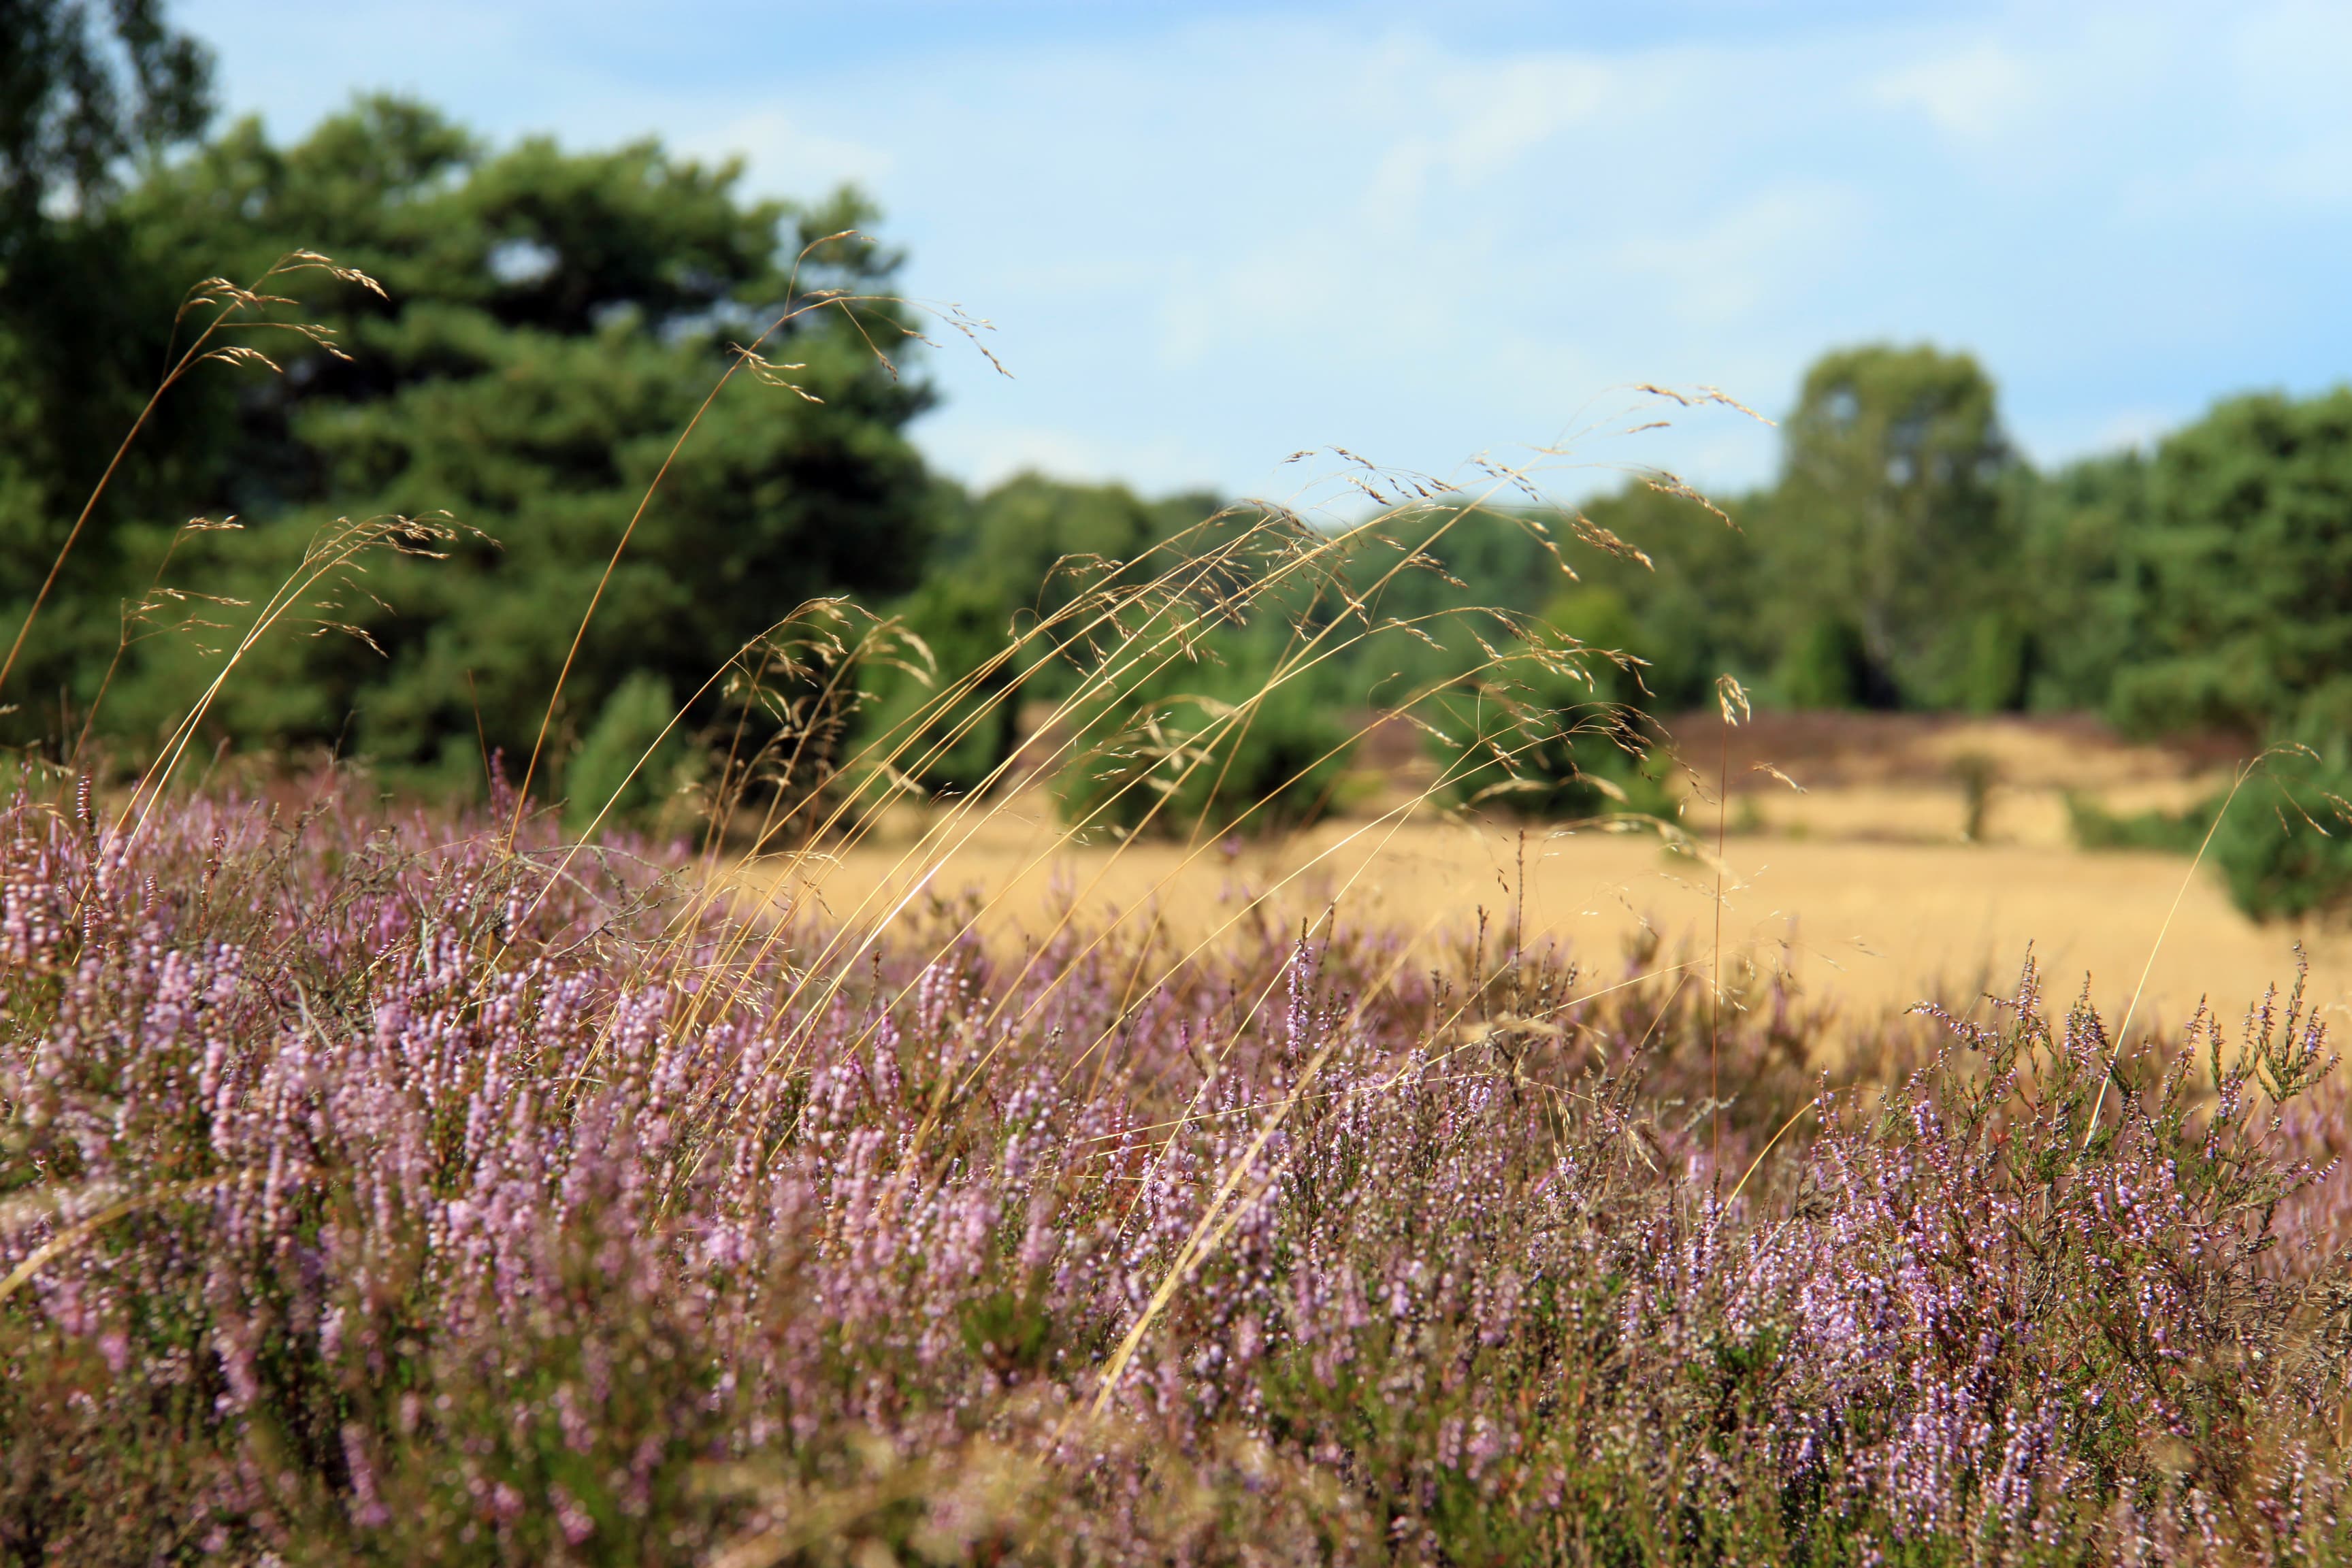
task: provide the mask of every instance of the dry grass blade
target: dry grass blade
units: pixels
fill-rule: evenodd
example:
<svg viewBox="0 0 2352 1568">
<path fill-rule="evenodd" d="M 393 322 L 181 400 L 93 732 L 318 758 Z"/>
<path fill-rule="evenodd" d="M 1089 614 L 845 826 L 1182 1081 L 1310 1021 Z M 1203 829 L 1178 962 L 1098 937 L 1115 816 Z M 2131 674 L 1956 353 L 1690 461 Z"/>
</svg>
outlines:
<svg viewBox="0 0 2352 1568">
<path fill-rule="evenodd" d="M 295 251 L 278 260 L 252 289 L 241 289 L 215 277 L 192 289 L 180 309 L 179 321 L 205 308 L 214 312 L 201 326 L 191 343 L 173 361 L 110 458 L 59 547 L 0 665 L 0 689 L 4 691 L 31 630 L 90 518 L 124 460 L 166 394 L 201 363 L 259 364 L 274 373 L 280 368 L 268 355 L 245 345 L 217 345 L 221 333 L 242 328 L 290 332 L 307 341 L 331 346 L 331 330 L 311 323 L 269 320 L 265 312 L 272 306 L 292 304 L 290 300 L 261 292 L 271 280 L 295 273 L 323 268 L 340 279 L 356 282 L 382 295 L 381 286 L 355 269 L 341 268 L 311 251 Z"/>
<path fill-rule="evenodd" d="M 756 378 L 813 402 L 821 401 L 781 374 L 793 366 L 774 366 L 759 353 L 763 345 L 810 315 L 824 310 L 838 310 L 895 379 L 896 365 L 872 341 L 860 316 L 860 307 L 890 308 L 913 303 L 894 296 L 863 296 L 828 289 L 798 294 L 800 269 L 821 247 L 865 237 L 850 230 L 809 242 L 803 247 L 787 279 L 786 297 L 793 301 L 749 344 L 737 347 L 727 365 L 669 448 L 631 514 L 592 594 L 552 685 L 524 771 L 507 837 L 510 847 L 522 820 L 557 709 L 589 629 L 640 523 L 681 453 L 713 405 L 738 371 L 750 366 Z"/>
<path fill-rule="evenodd" d="M 2271 748 L 2239 767 L 2228 791 L 2201 839 L 2156 936 L 2150 946 L 2147 958 L 2114 1037 L 2108 1073 L 2103 1078 L 2085 1128 L 2083 1146 L 2087 1148 L 2096 1134 L 2108 1093 L 2115 1061 L 2125 1047 L 2128 1034 L 2164 942 L 2221 826 L 2245 783 L 2272 757 L 2298 748 Z"/>
</svg>

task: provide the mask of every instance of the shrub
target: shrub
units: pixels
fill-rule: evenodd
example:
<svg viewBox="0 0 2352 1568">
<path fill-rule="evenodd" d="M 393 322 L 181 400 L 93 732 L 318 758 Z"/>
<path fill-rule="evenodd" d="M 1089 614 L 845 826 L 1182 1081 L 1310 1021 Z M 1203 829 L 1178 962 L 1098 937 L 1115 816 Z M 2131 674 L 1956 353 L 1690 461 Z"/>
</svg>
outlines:
<svg viewBox="0 0 2352 1568">
<path fill-rule="evenodd" d="M 2179 813 L 2111 814 L 2086 797 L 2070 796 L 2066 805 L 2075 842 L 2085 849 L 2142 849 L 2180 854 L 2209 853 L 2237 908 L 2257 920 L 2315 918 L 2333 921 L 2352 913 L 2352 766 L 2341 744 L 2324 752 L 2297 747 L 2275 748 L 2235 795 L 2219 794 Z"/>
<path fill-rule="evenodd" d="M 2065 801 L 2071 832 L 2077 847 L 2088 850 L 2146 850 L 2192 855 L 2204 846 L 2223 798 L 2217 795 L 2179 813 L 2154 811 L 2121 815 L 2110 812 L 2093 798 L 2070 793 Z"/>
<path fill-rule="evenodd" d="M 1180 834 L 1275 833 L 1308 826 L 1327 814 L 1349 755 L 1350 731 L 1303 679 L 1295 679 L 1229 700 L 1207 695 L 1140 704 L 1126 726 L 1075 755 L 1061 774 L 1059 787 L 1063 816 L 1075 825 Z M 1244 681 L 1227 675 L 1209 681 L 1234 690 Z"/>
<path fill-rule="evenodd" d="M 1665 758 L 1651 750 L 1639 710 L 1608 699 L 1620 684 L 1632 685 L 1631 676 L 1604 657 L 1531 646 L 1479 679 L 1442 692 L 1424 706 L 1426 747 L 1440 767 L 1444 796 L 1456 804 L 1538 819 L 1580 819 L 1625 813 L 1671 818 L 1677 807 L 1665 784 Z"/>
<path fill-rule="evenodd" d="M 1812 620 L 1788 646 L 1776 669 L 1774 681 L 1782 701 L 1802 709 L 1846 709 L 1894 706 L 1892 688 L 1871 657 L 1860 627 L 1848 618 L 1831 615 Z"/>
<path fill-rule="evenodd" d="M 2273 752 L 2262 775 L 2249 782 L 2213 835 L 2212 853 L 2237 907 L 2257 919 L 2342 918 L 2352 912 L 2352 759 L 2341 742 L 2325 752 Z"/>
<path fill-rule="evenodd" d="M 2032 631 L 2013 616 L 1990 611 L 1976 617 L 1968 626 L 1965 656 L 1959 674 L 1957 706 L 1967 711 L 1979 714 L 2017 710 L 2024 706 L 2034 673 L 2034 644 Z"/>
<path fill-rule="evenodd" d="M 2352 496 L 2352 389 L 2340 388 L 2304 400 L 2267 393 L 2219 402 L 2202 419 L 2165 437 L 2149 465 L 2143 513 L 2117 552 L 2135 590 L 2140 644 L 2115 678 L 2110 707 L 2125 727 L 2156 733 L 2217 729 L 2249 736 L 2313 729 L 2341 734 L 2352 715 L 2352 531 L 2346 527 L 2347 496 Z"/>
<path fill-rule="evenodd" d="M 901 607 L 905 626 L 921 645 L 904 648 L 892 665 L 877 667 L 868 681 L 876 700 L 860 713 L 857 727 L 860 747 L 895 759 L 890 765 L 898 777 L 934 795 L 965 797 L 981 792 L 1012 754 L 1018 738 L 1018 695 L 1023 669 L 1004 654 L 1012 615 L 1009 604 L 987 584 L 934 579 Z"/>
<path fill-rule="evenodd" d="M 606 700 L 566 770 L 565 825 L 573 833 L 585 833 L 600 820 L 612 827 L 651 823 L 689 764 L 689 746 L 672 721 L 678 716 L 667 682 L 652 672 L 640 671 L 625 679 Z"/>
</svg>

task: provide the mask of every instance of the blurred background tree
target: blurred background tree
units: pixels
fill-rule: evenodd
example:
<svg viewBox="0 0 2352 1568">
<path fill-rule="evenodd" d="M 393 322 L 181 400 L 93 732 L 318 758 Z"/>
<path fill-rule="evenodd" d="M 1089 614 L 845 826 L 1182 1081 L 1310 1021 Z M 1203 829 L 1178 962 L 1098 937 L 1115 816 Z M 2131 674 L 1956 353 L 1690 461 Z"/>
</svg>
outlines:
<svg viewBox="0 0 2352 1568">
<path fill-rule="evenodd" d="M 225 732 L 283 745 L 341 744 L 455 785 L 480 776 L 479 746 L 525 752 L 580 615 L 647 485 L 725 366 L 729 351 L 792 309 L 806 311 L 767 346 L 803 395 L 740 374 L 709 409 L 640 522 L 565 694 L 571 732 L 582 732 L 636 674 L 685 698 L 755 634 L 819 594 L 892 595 L 919 582 L 930 519 L 929 484 L 902 427 L 927 405 L 925 384 L 876 357 L 908 342 L 899 308 L 883 300 L 900 258 L 864 237 L 826 237 L 869 225 L 874 214 L 850 191 L 805 208 L 737 196 L 738 168 L 677 162 L 651 142 L 581 155 L 534 140 L 496 155 L 426 107 L 383 97 L 363 100 L 284 149 L 247 121 L 183 161 L 154 169 L 116 205 L 141 266 L 255 278 L 296 247 L 320 248 L 382 280 L 390 300 L 314 273 L 294 280 L 300 311 L 336 329 L 349 360 L 311 350 L 283 356 L 283 376 L 196 384 L 184 434 L 210 449 L 194 502 L 245 517 L 247 531 L 200 540 L 178 571 L 257 603 L 319 529 L 341 516 L 450 514 L 474 532 L 451 562 L 384 561 L 336 618 L 363 635 L 276 640 L 217 711 Z M 172 638 L 152 644 L 109 699 L 117 725 L 145 733 L 181 710 L 209 669 Z M 129 531 L 133 556 L 160 557 L 170 531 L 153 516 Z"/>
<path fill-rule="evenodd" d="M 85 499 L 151 389 L 180 290 L 196 279 L 145 267 L 123 192 L 166 152 L 200 137 L 214 114 L 210 55 L 198 41 L 168 26 L 160 0 L 118 0 L 102 9 L 68 0 L 15 0 L 0 8 L 0 637 L 13 638 Z M 122 571 L 116 534 L 122 518 L 181 504 L 212 478 L 202 443 L 186 440 L 192 411 L 184 405 L 163 410 L 157 440 L 138 448 L 76 548 L 39 645 L 11 679 L 26 712 L 13 727 L 20 734 L 48 733 L 64 726 L 56 698 L 79 670 L 102 662 L 117 634 L 113 602 Z"/>
<path fill-rule="evenodd" d="M 2137 645 L 2116 676 L 2112 700 L 2118 719 L 2143 733 L 2215 728 L 2254 740 L 2273 732 L 2321 743 L 2352 733 L 2352 389 L 2296 402 L 2273 394 L 2230 400 L 2162 441 L 2146 472 L 2144 501 L 2118 552 L 2134 589 Z"/>
<path fill-rule="evenodd" d="M 1809 371 L 1785 433 L 1783 474 L 1771 503 L 1774 616 L 1793 694 L 1811 705 L 1885 707 L 1967 701 L 1969 706 L 2006 708 L 2022 701 L 2021 674 L 2011 689 L 1967 693 L 1969 646 L 2014 544 L 2011 520 L 2000 503 L 2001 477 L 2013 459 L 1998 423 L 1993 385 L 1973 358 L 1923 347 L 1869 346 L 1826 354 Z"/>
</svg>

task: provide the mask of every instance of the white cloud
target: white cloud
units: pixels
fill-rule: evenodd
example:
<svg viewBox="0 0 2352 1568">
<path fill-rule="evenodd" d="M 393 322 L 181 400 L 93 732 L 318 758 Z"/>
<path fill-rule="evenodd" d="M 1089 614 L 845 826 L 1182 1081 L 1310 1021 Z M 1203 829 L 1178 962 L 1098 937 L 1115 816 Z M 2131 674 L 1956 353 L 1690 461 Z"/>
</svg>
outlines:
<svg viewBox="0 0 2352 1568">
<path fill-rule="evenodd" d="M 1872 96 L 1881 103 L 1919 110 L 1946 134 L 1969 141 L 1990 141 L 2016 132 L 2039 105 L 2040 86 L 2037 68 L 2001 45 L 1987 41 L 1903 66 L 1880 75 L 1872 85 Z"/>
<path fill-rule="evenodd" d="M 762 189 L 815 195 L 845 182 L 871 186 L 888 177 L 898 162 L 888 151 L 873 145 L 810 130 L 803 120 L 776 108 L 765 107 L 735 116 L 679 139 L 682 148 L 711 161 L 740 153 L 745 160 L 750 181 Z"/>
<path fill-rule="evenodd" d="M 2151 449 L 2167 432 L 2178 426 L 2185 417 L 2193 417 L 2193 412 L 2175 407 L 2140 406 L 2114 410 L 2100 424 L 2085 449 L 2089 452 L 2113 451 L 2127 448 Z"/>
<path fill-rule="evenodd" d="M 963 420 L 926 442 L 934 461 L 974 488 L 987 489 L 1024 472 L 1034 471 L 1076 482 L 1122 482 L 1148 496 L 1197 486 L 1205 454 L 1185 451 L 1178 441 L 1105 443 L 1090 433 L 1066 427 Z"/>
<path fill-rule="evenodd" d="M 1854 254 L 1865 220 L 1865 203 L 1853 189 L 1828 181 L 1798 181 L 1769 185 L 1680 227 L 1657 229 L 1627 237 L 1615 250 L 1615 264 L 1628 278 L 1658 285 L 1652 295 L 1655 304 L 1693 327 L 1716 329 L 1750 319 L 1759 311 L 1807 291 L 1826 276 L 1843 272 L 1842 258 Z"/>
<path fill-rule="evenodd" d="M 1445 160 L 1456 180 L 1465 184 L 1493 178 L 1517 168 L 1525 153 L 1549 145 L 1571 128 L 1592 124 L 1607 108 L 1616 73 L 1594 58 L 1554 58 L 1504 61 L 1483 69 L 1454 69 L 1443 78 L 1437 95 L 1454 118 L 1443 143 Z"/>
</svg>

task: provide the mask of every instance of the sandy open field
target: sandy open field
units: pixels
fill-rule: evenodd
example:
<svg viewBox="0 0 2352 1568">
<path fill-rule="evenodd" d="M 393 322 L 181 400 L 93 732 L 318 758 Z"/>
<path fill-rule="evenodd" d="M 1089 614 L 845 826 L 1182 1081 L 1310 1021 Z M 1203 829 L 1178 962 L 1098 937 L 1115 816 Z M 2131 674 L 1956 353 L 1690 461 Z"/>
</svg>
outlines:
<svg viewBox="0 0 2352 1568">
<path fill-rule="evenodd" d="M 2204 995 L 2232 1016 L 2293 973 L 2298 939 L 2311 954 L 2314 998 L 2336 1011 L 2352 1010 L 2352 937 L 2254 924 L 2233 911 L 2216 878 L 2176 856 L 2080 852 L 2067 840 L 2065 793 L 2086 793 L 2115 809 L 2179 808 L 2228 780 L 2227 762 L 2192 752 L 2122 746 L 2083 724 L 1848 719 L 1805 730 L 1803 721 L 1734 732 L 1727 763 L 1719 735 L 1684 748 L 1731 780 L 1720 868 L 1723 947 L 1793 973 L 1805 990 L 1862 1015 L 1933 996 L 1962 1002 L 1988 984 L 2006 987 L 2032 942 L 2054 989 L 2072 992 L 2088 973 L 2101 1006 L 2116 1015 L 2147 969 L 2142 1021 L 2179 1017 Z M 945 824 L 910 814 L 818 875 L 814 889 L 834 913 L 863 919 L 973 889 L 988 899 L 991 931 L 1013 942 L 1045 930 L 1069 904 L 1161 921 L 1179 941 L 1201 941 L 1232 920 L 1267 918 L 1293 924 L 1336 903 L 1339 920 L 1447 937 L 1521 903 L 1529 932 L 1555 936 L 1612 968 L 1645 923 L 1674 951 L 1712 952 L 1718 904 L 1713 800 L 1686 801 L 1686 825 L 1709 853 L 1672 854 L 1654 835 L 1628 834 L 1453 821 L 1432 810 L 1379 815 L 1410 790 L 1405 777 L 1346 817 L 1281 843 L 1066 845 L 1043 792 L 1020 793 L 961 829 L 951 854 L 923 835 Z M 1992 759 L 1998 777 L 1981 842 L 1962 839 L 1966 809 L 1952 760 L 1969 753 Z M 1769 757 L 1803 793 L 1755 767 Z"/>
</svg>

